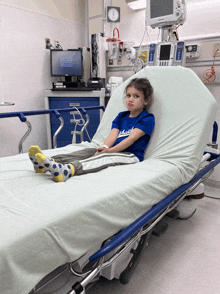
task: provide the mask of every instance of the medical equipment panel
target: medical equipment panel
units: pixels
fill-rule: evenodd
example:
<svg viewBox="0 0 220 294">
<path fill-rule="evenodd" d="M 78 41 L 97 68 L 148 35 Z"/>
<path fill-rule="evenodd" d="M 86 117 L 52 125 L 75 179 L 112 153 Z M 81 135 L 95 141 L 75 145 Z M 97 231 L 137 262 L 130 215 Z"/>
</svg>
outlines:
<svg viewBox="0 0 220 294">
<path fill-rule="evenodd" d="M 183 24 L 185 20 L 186 16 L 186 11 L 185 0 L 178 0 L 180 1 L 174 0 L 147 0 L 146 13 L 146 26 L 151 26 L 152 28 L 173 25 Z"/>
<path fill-rule="evenodd" d="M 191 45 L 187 45 L 186 48 L 186 58 L 198 58 L 200 55 L 200 46 L 197 44 L 193 44 Z"/>
<path fill-rule="evenodd" d="M 173 42 L 160 42 L 157 47 L 157 51 L 155 65 L 160 66 L 171 66 L 173 65 L 173 61 L 174 57 L 175 46 Z"/>
<path fill-rule="evenodd" d="M 184 57 L 184 42 L 180 42 L 176 43 L 177 42 L 169 41 L 170 42 L 164 41 L 166 42 L 160 42 L 157 44 L 150 44 L 149 50 L 149 54 L 148 65 L 151 66 L 172 66 L 183 65 Z"/>
<path fill-rule="evenodd" d="M 156 44 L 150 44 L 149 51 L 149 65 L 152 66 L 154 65 L 154 56 L 156 48 Z"/>
<path fill-rule="evenodd" d="M 184 50 L 184 44 L 186 43 L 182 42 L 178 42 L 176 46 L 176 51 L 175 62 L 174 60 L 175 65 L 181 65 L 183 64 Z"/>
</svg>

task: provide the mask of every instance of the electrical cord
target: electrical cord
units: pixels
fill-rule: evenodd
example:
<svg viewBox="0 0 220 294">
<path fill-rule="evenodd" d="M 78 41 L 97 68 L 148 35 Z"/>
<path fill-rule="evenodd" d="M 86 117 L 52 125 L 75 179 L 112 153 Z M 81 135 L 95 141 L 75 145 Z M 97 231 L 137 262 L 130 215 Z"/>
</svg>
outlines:
<svg viewBox="0 0 220 294">
<path fill-rule="evenodd" d="M 207 82 L 211 83 L 215 81 L 216 77 L 216 75 L 214 65 L 216 55 L 218 51 L 218 49 L 216 49 L 214 53 L 213 59 L 213 63 L 211 67 L 211 69 L 206 69 L 208 70 L 204 71 L 203 76 L 204 79 L 203 82 L 207 81 Z"/>
<path fill-rule="evenodd" d="M 161 28 L 159 26 L 158 30 L 157 41 L 157 43 L 159 43 L 159 39 L 161 32 Z"/>
<path fill-rule="evenodd" d="M 178 27 L 180 26 L 176 26 L 176 30 L 173 32 L 176 38 L 177 42 L 179 41 Z"/>
<path fill-rule="evenodd" d="M 137 57 L 136 61 L 133 64 L 132 62 L 133 67 L 132 65 L 132 70 L 136 73 L 138 71 L 142 68 L 143 68 L 143 63 L 142 59 Z M 139 47 L 137 54 L 138 57 L 141 53 L 142 44 L 145 36 L 146 30 L 148 33 L 147 28 L 147 26 L 144 31 L 144 33 L 140 44 Z"/>
<path fill-rule="evenodd" d="M 73 142 L 76 137 L 76 130 L 77 126 L 79 126 L 83 127 L 85 124 L 86 123 L 80 111 L 75 107 L 72 109 L 76 111 L 71 114 L 73 115 L 73 118 L 75 122 L 75 126 L 72 142 Z M 85 130 L 90 141 L 90 142 L 92 141 L 90 136 L 86 127 L 85 126 Z M 78 113 L 76 114 L 80 116 L 80 119 L 76 119 L 75 114 L 75 112 L 76 112 Z"/>
<path fill-rule="evenodd" d="M 205 197 L 217 200 L 220 200 L 220 198 L 216 197 L 208 196 L 209 195 L 204 195 Z"/>
</svg>

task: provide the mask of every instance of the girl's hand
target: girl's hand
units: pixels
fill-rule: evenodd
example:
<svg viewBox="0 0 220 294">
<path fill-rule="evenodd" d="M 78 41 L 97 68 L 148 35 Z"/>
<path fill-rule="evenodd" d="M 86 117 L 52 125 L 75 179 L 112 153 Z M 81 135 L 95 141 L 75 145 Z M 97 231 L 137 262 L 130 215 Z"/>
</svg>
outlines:
<svg viewBox="0 0 220 294">
<path fill-rule="evenodd" d="M 109 148 L 101 147 L 104 149 L 100 152 L 103 153 L 111 153 Z"/>
<path fill-rule="evenodd" d="M 100 148 L 97 148 L 97 152 L 94 154 L 101 153 L 109 153 L 109 148 L 102 147 L 98 147 Z"/>
</svg>

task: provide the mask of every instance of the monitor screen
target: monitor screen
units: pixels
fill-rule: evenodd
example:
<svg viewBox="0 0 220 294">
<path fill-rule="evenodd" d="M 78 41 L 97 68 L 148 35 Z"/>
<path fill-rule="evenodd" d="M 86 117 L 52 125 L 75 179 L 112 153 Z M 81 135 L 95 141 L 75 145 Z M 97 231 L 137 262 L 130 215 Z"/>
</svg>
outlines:
<svg viewBox="0 0 220 294">
<path fill-rule="evenodd" d="M 160 55 L 159 60 L 168 60 L 170 59 L 170 55 L 171 45 L 161 45 L 160 51 Z"/>
<path fill-rule="evenodd" d="M 51 75 L 54 76 L 79 76 L 83 75 L 82 54 L 82 50 L 80 49 L 71 49 L 69 50 L 51 50 Z"/>
<path fill-rule="evenodd" d="M 150 2 L 150 8 L 151 18 L 155 18 L 164 16 L 173 14 L 173 0 L 154 0 Z"/>
</svg>

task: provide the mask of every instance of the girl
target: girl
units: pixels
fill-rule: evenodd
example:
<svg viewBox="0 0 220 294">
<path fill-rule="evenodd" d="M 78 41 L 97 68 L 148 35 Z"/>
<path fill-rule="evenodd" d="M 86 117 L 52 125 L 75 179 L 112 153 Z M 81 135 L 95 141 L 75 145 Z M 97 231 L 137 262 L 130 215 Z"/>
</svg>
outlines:
<svg viewBox="0 0 220 294">
<path fill-rule="evenodd" d="M 96 149 L 94 148 L 88 148 L 75 152 L 69 154 L 57 155 L 51 159 L 44 156 L 38 146 L 31 146 L 28 152 L 36 173 L 42 173 L 49 171 L 52 175 L 54 181 L 59 182 L 64 182 L 72 176 L 95 172 L 99 171 L 110 166 L 136 163 L 144 160 L 144 152 L 147 146 L 155 124 L 154 115 L 145 111 L 151 105 L 153 89 L 148 79 L 144 78 L 137 79 L 136 77 L 126 86 L 126 106 L 129 111 L 120 112 L 113 122 L 110 134 L 106 139 L 103 146 Z"/>
</svg>

